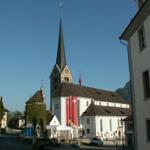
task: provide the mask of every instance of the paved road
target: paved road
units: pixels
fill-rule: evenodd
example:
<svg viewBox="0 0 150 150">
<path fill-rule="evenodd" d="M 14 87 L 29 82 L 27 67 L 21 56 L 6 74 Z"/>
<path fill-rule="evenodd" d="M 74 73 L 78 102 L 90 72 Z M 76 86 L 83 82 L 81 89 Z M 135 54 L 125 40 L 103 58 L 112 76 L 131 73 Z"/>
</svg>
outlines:
<svg viewBox="0 0 150 150">
<path fill-rule="evenodd" d="M 28 145 L 16 140 L 16 136 L 12 135 L 0 135 L 0 150 L 32 150 L 31 145 Z"/>
<path fill-rule="evenodd" d="M 27 144 L 25 144 L 21 142 L 16 139 L 16 136 L 12 135 L 2 135 L 1 133 L 0 138 L 0 150 L 32 150 L 32 146 Z M 59 149 L 64 150 L 121 150 L 118 148 L 114 148 L 111 146 L 95 147 L 97 146 L 82 146 L 79 148 L 74 148 L 70 146 L 62 146 L 57 148 L 53 148 L 49 146 L 50 147 L 46 147 L 48 148 L 44 150 L 61 150 Z"/>
<path fill-rule="evenodd" d="M 101 147 L 95 146 L 82 146 L 79 148 L 74 148 L 70 146 L 60 146 L 62 147 L 54 148 L 48 147 L 44 150 L 61 150 L 59 149 L 64 150 L 122 150 L 119 148 L 115 148 L 111 146 L 105 146 Z"/>
</svg>

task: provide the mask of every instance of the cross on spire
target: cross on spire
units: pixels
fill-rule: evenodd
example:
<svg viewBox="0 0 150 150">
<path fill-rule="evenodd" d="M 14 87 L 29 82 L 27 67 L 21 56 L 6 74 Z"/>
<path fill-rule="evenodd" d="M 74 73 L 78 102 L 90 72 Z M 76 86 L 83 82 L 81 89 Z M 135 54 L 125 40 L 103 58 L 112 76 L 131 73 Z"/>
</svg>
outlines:
<svg viewBox="0 0 150 150">
<path fill-rule="evenodd" d="M 61 18 L 62 18 L 62 14 L 63 2 L 60 0 L 59 5 L 60 17 Z"/>
</svg>

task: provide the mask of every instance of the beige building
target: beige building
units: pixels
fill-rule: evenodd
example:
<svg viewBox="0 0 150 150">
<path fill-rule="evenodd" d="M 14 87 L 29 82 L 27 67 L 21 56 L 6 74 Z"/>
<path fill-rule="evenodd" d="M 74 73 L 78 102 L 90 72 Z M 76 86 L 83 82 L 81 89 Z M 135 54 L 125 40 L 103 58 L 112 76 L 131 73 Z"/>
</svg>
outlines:
<svg viewBox="0 0 150 150">
<path fill-rule="evenodd" d="M 25 122 L 25 126 L 28 127 L 40 127 L 42 132 L 44 129 L 45 131 L 46 123 L 46 107 L 44 94 L 42 88 L 36 92 L 26 103 L 26 110 L 25 115 L 26 113 L 25 118 L 26 116 Z"/>
<path fill-rule="evenodd" d="M 149 111 L 150 105 L 150 0 L 137 0 L 137 2 L 138 10 L 136 14 L 122 34 L 120 38 L 120 40 L 124 40 L 128 42 L 127 46 L 128 46 L 129 63 L 130 69 L 131 80 L 133 100 L 134 123 L 135 135 L 135 149 L 138 150 L 150 150 L 150 109 Z M 121 41 L 124 43 L 126 42 Z"/>
</svg>

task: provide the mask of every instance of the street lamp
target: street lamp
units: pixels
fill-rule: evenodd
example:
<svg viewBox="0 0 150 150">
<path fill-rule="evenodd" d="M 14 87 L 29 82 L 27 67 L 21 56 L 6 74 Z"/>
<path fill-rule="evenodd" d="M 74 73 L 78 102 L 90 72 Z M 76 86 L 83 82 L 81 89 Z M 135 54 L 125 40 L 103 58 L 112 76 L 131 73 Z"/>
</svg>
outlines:
<svg viewBox="0 0 150 150">
<path fill-rule="evenodd" d="M 121 122 L 122 132 L 122 150 L 125 150 L 124 144 L 123 133 L 123 119 L 121 117 L 120 124 Z"/>
</svg>

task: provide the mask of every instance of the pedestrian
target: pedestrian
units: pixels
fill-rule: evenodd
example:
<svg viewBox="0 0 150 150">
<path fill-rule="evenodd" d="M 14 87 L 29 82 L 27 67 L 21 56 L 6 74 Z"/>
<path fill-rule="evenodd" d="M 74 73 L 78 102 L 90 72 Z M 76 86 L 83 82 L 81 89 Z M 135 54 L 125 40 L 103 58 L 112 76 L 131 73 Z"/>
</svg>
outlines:
<svg viewBox="0 0 150 150">
<path fill-rule="evenodd" d="M 37 150 L 38 149 L 37 144 L 37 136 L 36 132 L 33 133 L 32 146 L 32 150 Z"/>
<path fill-rule="evenodd" d="M 116 149 L 118 147 L 117 144 L 117 140 L 116 143 Z"/>
</svg>

